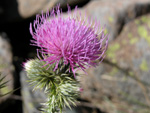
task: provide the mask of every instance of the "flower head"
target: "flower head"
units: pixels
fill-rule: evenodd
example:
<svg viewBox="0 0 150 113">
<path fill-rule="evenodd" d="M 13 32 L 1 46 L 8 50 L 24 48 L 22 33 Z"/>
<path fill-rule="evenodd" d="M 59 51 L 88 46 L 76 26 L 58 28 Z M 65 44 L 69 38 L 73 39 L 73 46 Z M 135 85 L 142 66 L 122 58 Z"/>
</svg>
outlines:
<svg viewBox="0 0 150 113">
<path fill-rule="evenodd" d="M 32 29 L 32 24 L 30 24 L 30 32 L 33 38 L 32 43 L 34 45 L 39 47 L 38 52 L 42 54 L 43 59 L 41 60 L 46 61 L 46 65 L 51 64 L 56 64 L 54 70 L 58 68 L 59 61 L 60 62 L 64 62 L 65 65 L 69 65 L 70 66 L 70 70 L 74 73 L 76 68 L 80 68 L 84 70 L 88 67 L 92 66 L 96 66 L 98 60 L 99 62 L 102 60 L 107 47 L 108 40 L 108 36 L 103 33 L 105 29 L 100 26 L 99 22 L 94 20 L 95 23 L 93 25 L 93 21 L 88 18 L 84 17 L 84 19 L 81 18 L 81 15 L 77 15 L 77 7 L 74 12 L 74 16 L 69 16 L 65 19 L 62 15 L 62 11 L 58 5 L 55 11 L 54 8 L 51 12 L 47 12 L 44 16 L 44 14 L 40 15 L 37 15 L 36 19 L 33 24 L 33 28 Z M 70 13 L 70 8 L 68 7 L 69 12 L 68 15 L 72 15 Z M 48 18 L 51 17 L 53 18 Z"/>
</svg>

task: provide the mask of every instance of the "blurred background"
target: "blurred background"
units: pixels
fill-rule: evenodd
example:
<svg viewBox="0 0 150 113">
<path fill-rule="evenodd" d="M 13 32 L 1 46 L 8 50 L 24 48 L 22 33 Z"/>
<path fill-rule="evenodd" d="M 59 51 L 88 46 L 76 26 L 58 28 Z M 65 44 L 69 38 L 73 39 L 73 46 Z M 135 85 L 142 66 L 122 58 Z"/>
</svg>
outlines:
<svg viewBox="0 0 150 113">
<path fill-rule="evenodd" d="M 38 109 L 41 107 L 39 103 L 43 101 L 45 97 L 43 93 L 38 91 L 32 93 L 32 88 L 28 86 L 26 75 L 23 69 L 22 63 L 28 59 L 36 57 L 36 47 L 30 46 L 31 36 L 29 32 L 29 24 L 35 19 L 35 15 L 41 13 L 41 10 L 45 12 L 51 9 L 59 3 L 62 9 L 64 14 L 66 14 L 68 3 L 72 9 L 77 5 L 82 14 L 86 12 L 88 17 L 95 18 L 101 22 L 101 25 L 106 25 L 107 30 L 105 32 L 109 34 L 109 46 L 104 60 L 98 67 L 87 70 L 88 74 L 81 77 L 81 87 L 84 89 L 79 99 L 80 103 L 77 103 L 77 107 L 74 107 L 72 110 L 66 109 L 66 113 L 150 113 L 150 0 L 0 0 L 0 72 L 2 77 L 6 76 L 4 80 L 9 81 L 6 86 L 0 90 L 0 94 L 4 94 L 14 89 L 18 89 L 14 93 L 1 97 L 0 98 L 0 113 L 39 113 Z"/>
</svg>

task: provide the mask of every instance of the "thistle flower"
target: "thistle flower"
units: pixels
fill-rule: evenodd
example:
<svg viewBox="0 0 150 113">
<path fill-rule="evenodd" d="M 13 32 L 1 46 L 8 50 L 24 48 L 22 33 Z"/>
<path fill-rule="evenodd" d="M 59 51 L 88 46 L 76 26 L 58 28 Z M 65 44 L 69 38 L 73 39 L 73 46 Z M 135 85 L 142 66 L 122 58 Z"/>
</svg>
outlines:
<svg viewBox="0 0 150 113">
<path fill-rule="evenodd" d="M 83 71 L 87 68 L 92 66 L 96 66 L 98 64 L 97 61 L 101 61 L 102 60 L 107 47 L 108 39 L 108 35 L 105 35 L 104 32 L 105 28 L 100 26 L 99 22 L 95 20 L 94 19 L 95 23 L 91 20 L 86 17 L 83 20 L 80 15 L 77 14 L 77 9 L 76 7 L 73 15 L 75 16 L 71 16 L 70 11 L 70 7 L 68 5 L 68 15 L 70 15 L 70 16 L 66 18 L 62 17 L 62 12 L 59 6 L 59 4 L 56 9 L 57 10 L 54 9 L 50 12 L 45 13 L 47 14 L 38 15 L 37 14 L 36 19 L 33 24 L 33 28 L 32 29 L 32 24 L 30 24 L 30 32 L 33 38 L 32 43 L 32 45 L 39 47 L 40 48 L 36 50 L 42 55 L 43 59 L 42 60 L 46 62 L 45 66 L 46 65 L 50 64 L 50 66 L 55 63 L 55 67 L 54 69 L 55 71 L 58 67 L 59 62 L 63 61 L 65 65 L 69 64 L 69 68 L 75 75 L 75 69 L 81 68 Z M 50 19 L 48 18 L 53 17 Z"/>
</svg>

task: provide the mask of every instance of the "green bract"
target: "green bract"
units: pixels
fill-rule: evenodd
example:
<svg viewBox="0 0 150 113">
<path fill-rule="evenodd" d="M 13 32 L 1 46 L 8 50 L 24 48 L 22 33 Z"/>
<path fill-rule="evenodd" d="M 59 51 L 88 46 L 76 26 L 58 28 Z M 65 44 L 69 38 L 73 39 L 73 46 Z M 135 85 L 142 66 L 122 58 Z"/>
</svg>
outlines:
<svg viewBox="0 0 150 113">
<path fill-rule="evenodd" d="M 42 61 L 41 61 L 38 59 L 33 59 L 35 60 L 30 60 L 26 63 L 25 64 L 25 69 L 27 73 L 28 78 L 30 83 L 35 86 L 34 89 L 43 89 L 47 96 L 47 102 L 43 105 L 47 105 L 43 108 L 43 112 L 51 113 L 55 113 L 59 111 L 61 113 L 62 113 L 62 111 L 63 107 L 67 106 L 71 109 L 70 104 L 71 104 L 75 105 L 76 99 L 79 95 L 79 85 L 78 81 L 74 78 L 74 76 L 72 72 L 69 72 L 69 64 L 68 66 L 64 65 L 61 63 L 59 63 L 57 70 L 53 71 L 55 67 L 55 64 L 48 67 L 48 65 L 44 66 L 46 62 Z"/>
</svg>

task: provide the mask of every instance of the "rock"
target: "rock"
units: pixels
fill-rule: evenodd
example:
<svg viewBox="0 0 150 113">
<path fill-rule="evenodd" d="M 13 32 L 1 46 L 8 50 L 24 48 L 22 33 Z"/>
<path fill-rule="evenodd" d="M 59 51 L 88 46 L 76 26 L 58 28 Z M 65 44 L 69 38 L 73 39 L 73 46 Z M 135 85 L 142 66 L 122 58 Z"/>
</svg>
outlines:
<svg viewBox="0 0 150 113">
<path fill-rule="evenodd" d="M 46 97 L 43 92 L 38 90 L 34 91 L 33 92 L 33 87 L 31 87 L 27 81 L 28 80 L 27 77 L 26 73 L 23 71 L 20 73 L 21 90 L 23 101 L 23 113 L 40 113 L 40 111 L 38 111 L 41 107 L 41 103 L 45 102 L 43 101 L 46 100 Z"/>
<path fill-rule="evenodd" d="M 5 78 L 2 83 L 6 82 L 7 80 L 8 82 L 4 88 L 0 89 L 0 94 L 2 95 L 7 93 L 13 90 L 14 81 L 13 76 L 14 68 L 12 62 L 12 54 L 11 47 L 8 40 L 7 39 L 7 35 L 5 33 L 1 33 L 0 36 L 0 75 L 1 73 L 0 79 L 5 76 Z M 7 94 L 9 95 L 6 95 L 2 97 L 0 97 L 0 104 L 8 98 L 11 94 Z"/>
<path fill-rule="evenodd" d="M 54 8 L 55 4 L 59 1 L 57 0 L 18 0 L 18 4 L 19 14 L 22 16 L 20 17 L 27 18 L 33 16 L 38 13 L 41 13 L 42 9 L 45 13 L 48 9 L 49 11 L 53 6 Z"/>
<path fill-rule="evenodd" d="M 32 16 L 38 13 L 41 13 L 41 11 L 46 12 L 46 11 L 51 9 L 53 7 L 60 3 L 61 7 L 66 8 L 68 3 L 69 5 L 74 6 L 88 1 L 86 0 L 37 0 L 39 1 L 35 0 L 18 0 L 19 11 L 20 15 L 24 18 L 27 18 Z"/>
<path fill-rule="evenodd" d="M 82 76 L 81 80 L 82 86 L 84 90 L 81 96 L 82 98 L 90 101 L 99 106 L 102 110 L 107 112 L 116 113 L 115 111 L 125 112 L 130 113 L 145 113 L 149 111 L 148 105 L 149 107 L 150 105 L 150 88 L 149 90 L 150 82 L 150 46 L 150 33 L 148 32 L 150 28 L 150 15 L 145 15 L 137 19 L 126 24 L 121 33 L 117 38 L 110 43 L 107 52 L 107 56 L 103 62 L 98 67 L 87 70 L 88 74 L 87 76 Z M 111 106 L 115 106 L 112 109 Z"/>
<path fill-rule="evenodd" d="M 70 7 L 71 5 L 74 9 L 75 6 L 79 6 L 87 3 L 91 0 L 62 0 L 64 1 L 60 0 L 57 2 L 61 4 L 59 5 L 63 8 L 66 8 L 68 3 Z"/>
<path fill-rule="evenodd" d="M 150 1 L 148 0 L 96 0 L 92 0 L 84 7 L 83 8 L 84 12 L 86 12 L 89 17 L 95 18 L 100 21 L 102 25 L 106 25 L 107 30 L 105 31 L 108 32 L 110 37 L 109 40 L 110 41 L 117 37 L 122 29 L 124 24 L 134 19 L 138 16 L 145 14 L 149 12 Z"/>
</svg>

